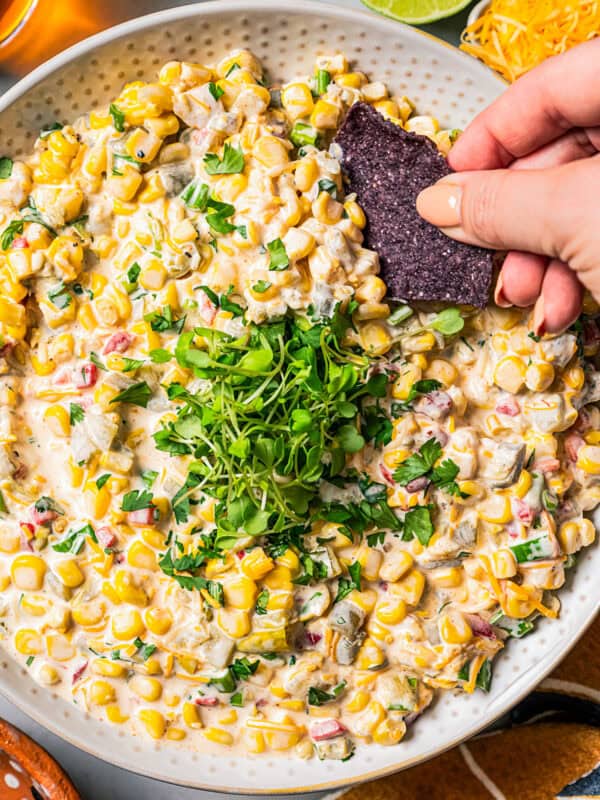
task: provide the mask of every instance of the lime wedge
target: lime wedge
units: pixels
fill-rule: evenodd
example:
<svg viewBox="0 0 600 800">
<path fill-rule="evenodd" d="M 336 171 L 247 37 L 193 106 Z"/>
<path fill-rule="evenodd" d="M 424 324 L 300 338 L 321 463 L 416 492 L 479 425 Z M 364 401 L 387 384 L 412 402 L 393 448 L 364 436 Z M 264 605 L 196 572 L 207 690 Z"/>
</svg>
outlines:
<svg viewBox="0 0 600 800">
<path fill-rule="evenodd" d="M 427 24 L 451 16 L 465 8 L 473 0 L 360 0 L 363 4 L 372 10 L 399 21 L 411 24 Z"/>
</svg>

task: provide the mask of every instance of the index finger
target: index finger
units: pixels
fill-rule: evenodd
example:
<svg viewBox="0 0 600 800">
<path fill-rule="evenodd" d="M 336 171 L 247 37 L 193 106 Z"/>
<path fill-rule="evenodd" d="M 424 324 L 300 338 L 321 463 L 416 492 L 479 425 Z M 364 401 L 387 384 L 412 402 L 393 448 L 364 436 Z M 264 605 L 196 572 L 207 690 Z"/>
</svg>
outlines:
<svg viewBox="0 0 600 800">
<path fill-rule="evenodd" d="M 561 55 L 549 59 L 516 81 L 495 101 L 471 122 L 449 153 L 449 164 L 455 171 L 505 168 L 516 158 L 522 157 L 560 136 L 573 127 L 588 127 L 600 124 L 600 84 L 597 77 L 600 69 L 600 39 L 593 39 Z"/>
</svg>

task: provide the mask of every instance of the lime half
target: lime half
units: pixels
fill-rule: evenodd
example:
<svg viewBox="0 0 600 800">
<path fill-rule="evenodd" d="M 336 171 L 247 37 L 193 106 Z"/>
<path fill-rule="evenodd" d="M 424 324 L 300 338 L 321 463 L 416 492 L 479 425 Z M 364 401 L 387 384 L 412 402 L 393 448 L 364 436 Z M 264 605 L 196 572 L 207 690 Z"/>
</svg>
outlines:
<svg viewBox="0 0 600 800">
<path fill-rule="evenodd" d="M 360 0 L 363 4 L 372 10 L 402 22 L 413 24 L 427 24 L 451 16 L 465 8 L 473 0 Z"/>
</svg>

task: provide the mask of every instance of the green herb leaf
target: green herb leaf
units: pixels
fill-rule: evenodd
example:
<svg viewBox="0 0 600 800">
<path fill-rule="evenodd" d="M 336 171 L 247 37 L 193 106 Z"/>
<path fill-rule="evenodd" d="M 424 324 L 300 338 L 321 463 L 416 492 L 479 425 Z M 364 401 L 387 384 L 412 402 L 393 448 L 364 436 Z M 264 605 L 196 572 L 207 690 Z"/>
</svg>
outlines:
<svg viewBox="0 0 600 800">
<path fill-rule="evenodd" d="M 261 615 L 267 614 L 267 605 L 269 598 L 269 591 L 264 588 L 258 596 L 256 601 L 255 610 L 256 614 Z"/>
<path fill-rule="evenodd" d="M 94 351 L 90 351 L 90 362 L 103 371 L 107 371 L 107 368 Z"/>
<path fill-rule="evenodd" d="M 63 126 L 60 122 L 56 121 L 45 127 L 40 130 L 39 138 L 46 139 L 51 133 L 57 130 L 62 130 Z"/>
<path fill-rule="evenodd" d="M 35 502 L 34 506 L 35 510 L 40 513 L 43 513 L 50 510 L 55 512 L 61 515 L 64 515 L 64 512 L 60 506 L 56 502 L 53 498 L 46 496 L 42 496 Z"/>
<path fill-rule="evenodd" d="M 5 180 L 11 177 L 13 168 L 13 163 L 12 159 L 6 156 L 2 156 L 4 157 L 0 157 L 0 179 Z"/>
<path fill-rule="evenodd" d="M 210 186 L 195 179 L 188 184 L 181 193 L 180 196 L 188 208 L 196 209 L 202 211 L 206 209 L 208 203 L 210 192 Z"/>
<path fill-rule="evenodd" d="M 434 379 L 425 379 L 416 382 L 412 385 L 406 402 L 409 403 L 421 396 L 426 395 L 434 391 L 436 391 L 442 388 L 442 384 L 438 381 Z"/>
<path fill-rule="evenodd" d="M 402 486 L 407 484 L 417 478 L 425 475 L 431 470 L 436 460 L 442 455 L 442 449 L 438 440 L 434 436 L 423 444 L 417 453 L 412 455 L 400 464 L 393 473 L 394 480 Z"/>
<path fill-rule="evenodd" d="M 266 292 L 272 286 L 271 282 L 261 279 L 252 286 L 252 290 L 257 293 L 262 294 Z"/>
<path fill-rule="evenodd" d="M 247 657 L 242 657 L 244 658 L 237 659 L 231 664 L 229 668 L 238 680 L 246 679 L 255 674 L 260 664 L 259 661 L 250 662 Z"/>
<path fill-rule="evenodd" d="M 447 336 L 453 335 L 459 332 L 463 329 L 465 323 L 458 308 L 447 308 L 437 314 L 429 326 L 435 330 Z"/>
<path fill-rule="evenodd" d="M 140 265 L 136 262 L 134 262 L 127 271 L 127 278 L 129 283 L 133 285 L 137 284 L 141 269 Z"/>
<path fill-rule="evenodd" d="M 145 364 L 144 360 L 134 359 L 123 356 L 123 365 L 122 372 L 128 372 L 133 371 L 138 369 Z"/>
<path fill-rule="evenodd" d="M 116 131 L 121 132 L 125 130 L 125 113 L 114 104 L 112 102 L 109 107 L 109 112 L 113 120 L 113 124 Z"/>
<path fill-rule="evenodd" d="M 162 348 L 157 348 L 149 351 L 149 357 L 153 363 L 166 363 L 173 358 L 173 354 L 167 350 Z"/>
<path fill-rule="evenodd" d="M 68 532 L 65 538 L 57 543 L 52 545 L 52 549 L 57 552 L 64 553 L 69 553 L 75 555 L 80 553 L 85 543 L 87 537 L 91 538 L 94 542 L 98 542 L 91 524 L 87 524 L 78 530 Z"/>
<path fill-rule="evenodd" d="M 158 476 L 158 472 L 153 470 L 148 469 L 141 472 L 141 478 L 145 485 L 150 489 L 153 485 L 155 481 Z"/>
<path fill-rule="evenodd" d="M 338 187 L 335 182 L 328 178 L 323 178 L 318 181 L 318 186 L 319 192 L 324 191 L 331 195 L 334 200 L 340 200 Z"/>
<path fill-rule="evenodd" d="M 73 299 L 68 288 L 62 283 L 59 284 L 48 292 L 48 298 L 57 308 L 62 309 L 68 307 L 71 303 Z"/>
<path fill-rule="evenodd" d="M 83 421 L 85 414 L 84 408 L 80 404 L 74 403 L 70 403 L 69 410 L 69 420 L 71 425 L 77 424 Z"/>
<path fill-rule="evenodd" d="M 3 250 L 7 250 L 12 245 L 13 241 L 17 236 L 22 234 L 24 229 L 24 220 L 12 220 L 4 230 L 0 238 L 0 245 Z"/>
<path fill-rule="evenodd" d="M 365 445 L 365 440 L 361 434 L 356 429 L 353 425 L 343 425 L 339 430 L 337 436 L 340 446 L 345 453 L 352 454 L 361 451 Z"/>
<path fill-rule="evenodd" d="M 337 700 L 340 695 L 346 687 L 346 681 L 343 681 L 336 685 L 330 693 L 318 687 L 309 687 L 308 692 L 308 704 L 314 706 L 320 706 L 333 701 Z"/>
<path fill-rule="evenodd" d="M 127 493 L 123 496 L 121 507 L 123 511 L 130 512 L 154 507 L 152 505 L 153 496 L 151 492 L 144 490 L 134 490 Z"/>
<path fill-rule="evenodd" d="M 241 692 L 237 692 L 232 694 L 230 698 L 230 705 L 237 707 L 243 707 L 244 703 L 243 702 L 243 696 Z"/>
<path fill-rule="evenodd" d="M 433 525 L 431 517 L 431 510 L 429 506 L 418 506 L 406 512 L 404 523 L 404 536 L 408 539 L 416 538 L 423 546 L 427 546 L 433 534 Z"/>
<path fill-rule="evenodd" d="M 460 470 L 457 464 L 450 459 L 446 459 L 438 466 L 433 469 L 430 477 L 433 484 L 438 488 L 456 496 L 466 497 L 460 490 L 455 480 L 458 475 Z"/>
<path fill-rule="evenodd" d="M 211 175 L 220 174 L 234 174 L 243 172 L 245 164 L 244 154 L 241 149 L 226 143 L 224 147 L 222 160 L 217 154 L 207 153 L 204 157 L 204 164 L 207 174 Z"/>
<path fill-rule="evenodd" d="M 290 263 L 284 244 L 280 238 L 278 238 L 266 244 L 266 246 L 270 256 L 269 269 L 275 271 L 281 271 L 287 269 Z"/>
<path fill-rule="evenodd" d="M 96 480 L 96 486 L 98 490 L 102 489 L 102 488 L 107 482 L 110 479 L 111 475 L 110 473 L 105 473 Z"/>
<path fill-rule="evenodd" d="M 112 403 L 123 402 L 139 406 L 146 408 L 152 393 L 150 388 L 146 381 L 141 381 L 130 386 L 115 396 L 110 402 Z"/>
<path fill-rule="evenodd" d="M 361 591 L 361 564 L 357 561 L 348 566 L 348 570 L 350 577 L 350 579 L 343 577 L 338 580 L 338 587 L 336 596 L 334 602 L 337 602 L 343 599 L 354 590 Z"/>
<path fill-rule="evenodd" d="M 221 87 L 211 81 L 209 84 L 209 91 L 216 102 L 221 98 L 224 93 L 224 91 Z"/>
<path fill-rule="evenodd" d="M 141 658 L 144 662 L 148 660 L 152 654 L 156 651 L 157 647 L 155 644 L 150 644 L 143 642 L 139 637 L 135 637 L 133 644 L 137 649 L 137 653 Z"/>
<path fill-rule="evenodd" d="M 164 305 L 161 311 L 157 310 L 144 315 L 144 320 L 150 323 L 152 330 L 156 332 L 165 332 L 171 330 L 181 333 L 185 322 L 185 316 L 176 320 L 173 315 L 173 311 L 170 305 Z"/>
</svg>

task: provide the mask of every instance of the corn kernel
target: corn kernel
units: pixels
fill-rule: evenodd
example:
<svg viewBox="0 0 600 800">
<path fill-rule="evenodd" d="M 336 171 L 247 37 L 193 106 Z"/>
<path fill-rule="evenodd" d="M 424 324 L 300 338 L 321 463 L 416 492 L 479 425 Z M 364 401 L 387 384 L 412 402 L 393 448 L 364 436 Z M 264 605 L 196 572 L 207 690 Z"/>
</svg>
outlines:
<svg viewBox="0 0 600 800">
<path fill-rule="evenodd" d="M 525 375 L 525 386 L 531 391 L 543 391 L 549 388 L 553 381 L 555 376 L 554 369 L 550 363 L 540 362 L 528 365 Z"/>
<path fill-rule="evenodd" d="M 128 720 L 129 716 L 122 713 L 118 705 L 116 704 L 108 704 L 105 708 L 106 715 L 108 720 L 114 724 L 122 724 Z"/>
<path fill-rule="evenodd" d="M 394 625 L 402 622 L 405 617 L 407 612 L 406 605 L 403 600 L 397 599 L 392 602 L 388 602 L 384 600 L 378 602 L 375 608 L 375 618 L 380 622 L 386 625 Z"/>
<path fill-rule="evenodd" d="M 585 546 L 588 546 L 594 542 L 596 533 L 593 523 L 586 517 L 576 521 L 568 521 L 562 524 L 559 531 L 559 538 L 563 551 L 568 555 L 576 552 Z"/>
<path fill-rule="evenodd" d="M 377 744 L 384 746 L 389 746 L 397 744 L 401 741 L 405 734 L 406 730 L 406 726 L 404 722 L 400 721 L 394 721 L 387 719 L 379 723 L 372 734 L 373 741 Z"/>
<path fill-rule="evenodd" d="M 142 722 L 150 736 L 155 739 L 160 739 L 164 735 L 166 728 L 166 721 L 163 715 L 159 711 L 152 709 L 141 709 L 138 713 L 138 719 Z"/>
<path fill-rule="evenodd" d="M 256 143 L 253 149 L 253 155 L 264 167 L 269 168 L 281 167 L 288 163 L 289 159 L 288 152 L 282 141 L 271 135 L 263 135 Z"/>
<path fill-rule="evenodd" d="M 204 735 L 208 740 L 222 745 L 229 746 L 233 744 L 233 737 L 230 732 L 212 726 L 204 730 Z"/>
<path fill-rule="evenodd" d="M 170 629 L 173 622 L 173 618 L 171 612 L 167 609 L 158 607 L 154 607 L 147 610 L 145 614 L 145 622 L 148 629 L 149 630 L 156 635 L 161 636 L 167 633 Z"/>
<path fill-rule="evenodd" d="M 43 643 L 40 634 L 35 630 L 21 628 L 15 634 L 15 648 L 21 655 L 35 656 L 41 654 L 43 651 Z"/>
<path fill-rule="evenodd" d="M 107 658 L 97 658 L 92 664 L 92 669 L 94 673 L 107 677 L 117 678 L 122 677 L 126 674 L 127 671 L 125 666 L 121 663 Z"/>
<path fill-rule="evenodd" d="M 518 393 L 521 389 L 525 380 L 526 367 L 522 359 L 516 356 L 511 355 L 500 359 L 495 368 L 494 373 L 494 381 L 501 389 L 514 394 Z"/>
<path fill-rule="evenodd" d="M 37 591 L 41 589 L 46 571 L 46 563 L 38 556 L 34 555 L 24 554 L 16 557 L 13 561 L 11 567 L 11 575 L 13 583 L 17 589 L 28 591 Z"/>
<path fill-rule="evenodd" d="M 255 582 L 245 576 L 238 576 L 234 578 L 223 583 L 226 604 L 234 608 L 248 611 L 253 607 L 257 592 L 257 587 Z"/>
<path fill-rule="evenodd" d="M 281 102 L 288 115 L 292 121 L 309 116 L 313 110 L 314 104 L 310 90 L 306 84 L 300 83 L 290 83 L 281 91 Z"/>
<path fill-rule="evenodd" d="M 345 706 L 345 710 L 351 713 L 357 713 L 365 709 L 370 699 L 370 693 L 363 690 L 356 690 Z"/>
<path fill-rule="evenodd" d="M 63 406 L 57 405 L 52 405 L 47 408 L 44 414 L 44 418 L 48 424 L 49 427 L 55 435 L 62 436 L 68 436 L 70 432 L 71 427 L 70 425 L 69 414 Z"/>
<path fill-rule="evenodd" d="M 297 189 L 302 192 L 308 192 L 318 177 L 318 169 L 317 164 L 314 158 L 306 157 L 297 163 L 294 173 L 294 181 Z"/>
<path fill-rule="evenodd" d="M 84 581 L 85 577 L 75 559 L 64 559 L 54 563 L 52 569 L 62 583 L 69 588 L 75 588 L 81 585 Z"/>
<path fill-rule="evenodd" d="M 272 559 L 268 557 L 262 548 L 254 548 L 244 556 L 241 562 L 241 569 L 247 577 L 253 580 L 259 580 L 274 568 L 274 563 Z"/>
<path fill-rule="evenodd" d="M 162 692 L 162 684 L 158 679 L 151 677 L 140 675 L 135 675 L 129 683 L 129 686 L 135 694 L 148 702 L 152 702 L 160 699 Z"/>
<path fill-rule="evenodd" d="M 403 577 L 400 581 L 389 584 L 389 591 L 396 597 L 400 597 L 407 605 L 414 606 L 418 605 L 425 587 L 425 579 L 423 574 L 416 569 L 412 569 L 408 574 Z"/>
<path fill-rule="evenodd" d="M 148 601 L 148 597 L 144 590 L 136 584 L 132 574 L 124 570 L 120 570 L 115 574 L 114 587 L 120 601 L 143 607 L 147 605 Z"/>
<path fill-rule="evenodd" d="M 439 131 L 439 123 L 435 118 L 428 116 L 416 116 L 409 119 L 405 122 L 405 127 L 407 131 L 427 136 L 432 137 Z M 397 117 L 400 114 L 396 114 Z"/>
<path fill-rule="evenodd" d="M 333 225 L 340 221 L 343 211 L 343 205 L 336 200 L 326 191 L 321 191 L 316 199 L 312 204 L 312 213 L 316 219 L 326 225 Z"/>
<path fill-rule="evenodd" d="M 310 122 L 316 128 L 322 130 L 330 130 L 336 128 L 339 120 L 340 110 L 338 106 L 327 100 L 320 98 L 315 104 L 310 116 Z"/>
<path fill-rule="evenodd" d="M 512 512 L 509 498 L 505 496 L 497 494 L 493 494 L 483 504 L 480 509 L 481 518 L 490 523 L 504 524 L 508 522 L 512 519 Z"/>
<path fill-rule="evenodd" d="M 373 321 L 366 324 L 361 327 L 360 332 L 361 342 L 363 349 L 373 356 L 377 356 L 385 354 L 391 348 L 393 341 L 385 326 L 378 322 Z M 389 314 L 389 306 L 385 305 L 385 306 Z"/>
<path fill-rule="evenodd" d="M 192 728 L 197 729 L 202 727 L 202 723 L 199 710 L 196 704 L 189 702 L 185 702 L 182 711 L 182 716 L 184 721 L 187 726 Z"/>
<path fill-rule="evenodd" d="M 249 633 L 251 628 L 249 615 L 247 611 L 236 609 L 230 609 L 220 608 L 217 612 L 217 625 L 229 638 L 236 639 L 241 638 Z"/>
<path fill-rule="evenodd" d="M 140 636 L 144 633 L 145 627 L 139 612 L 135 609 L 123 609 L 115 612 L 112 617 L 111 624 L 112 634 L 118 639 L 122 641 L 136 638 Z"/>
<path fill-rule="evenodd" d="M 471 629 L 463 615 L 458 612 L 444 612 L 441 616 L 439 624 L 440 636 L 443 641 L 449 644 L 467 644 L 472 638 L 473 634 Z"/>
<path fill-rule="evenodd" d="M 106 681 L 98 680 L 92 682 L 89 689 L 90 700 L 94 705 L 104 706 L 115 701 L 116 695 L 114 687 Z"/>
<path fill-rule="evenodd" d="M 135 541 L 129 548 L 127 555 L 127 562 L 132 566 L 138 568 L 152 571 L 156 571 L 158 568 L 157 560 L 154 551 L 141 541 Z"/>
<path fill-rule="evenodd" d="M 493 552 L 491 558 L 491 562 L 492 572 L 495 577 L 501 579 L 511 578 L 516 574 L 517 570 L 516 560 L 512 551 L 506 548 L 502 548 Z"/>
<path fill-rule="evenodd" d="M 600 474 L 600 446 L 594 445 L 583 445 L 578 452 L 576 466 L 580 469 L 589 474 L 594 475 Z"/>
</svg>

